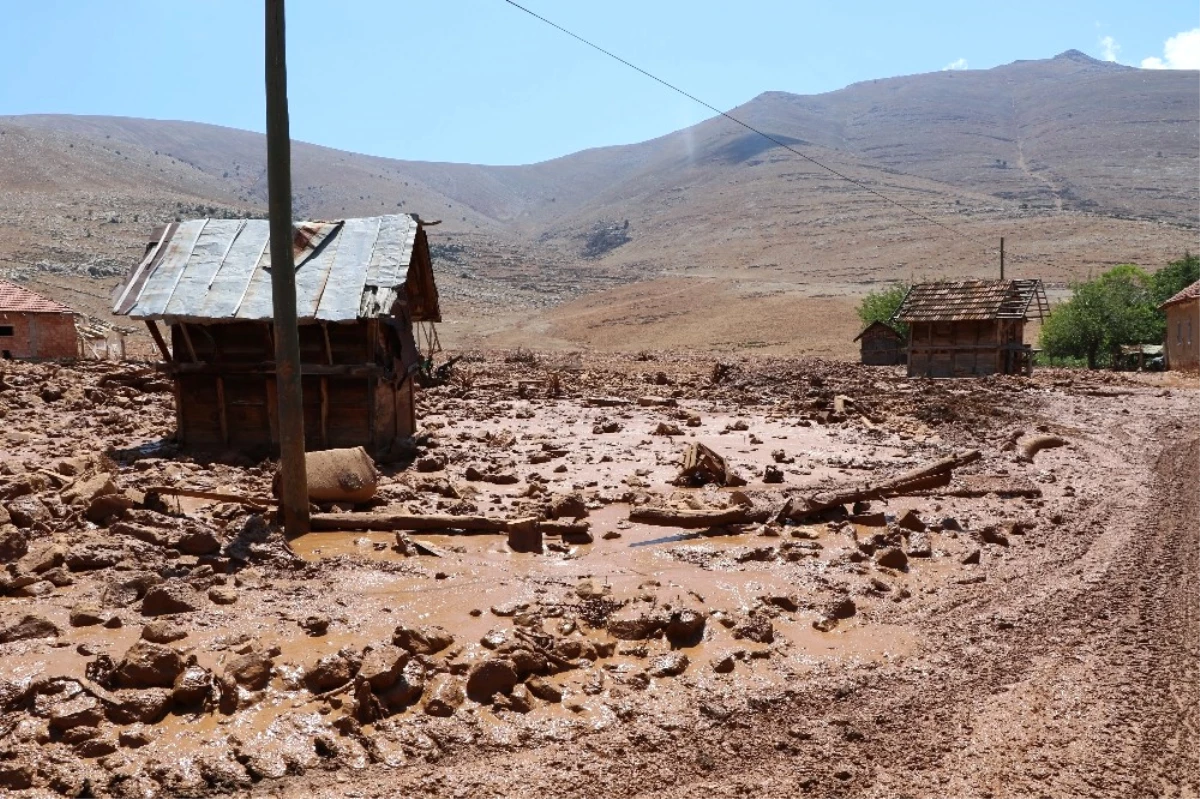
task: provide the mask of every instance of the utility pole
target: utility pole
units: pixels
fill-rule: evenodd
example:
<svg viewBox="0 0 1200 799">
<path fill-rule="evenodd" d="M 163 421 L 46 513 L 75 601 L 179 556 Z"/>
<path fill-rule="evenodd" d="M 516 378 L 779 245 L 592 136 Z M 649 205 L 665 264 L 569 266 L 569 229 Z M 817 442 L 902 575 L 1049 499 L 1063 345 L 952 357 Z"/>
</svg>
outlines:
<svg viewBox="0 0 1200 799">
<path fill-rule="evenodd" d="M 1000 237 L 1000 279 L 1004 281 L 1005 263 L 1005 252 L 1004 237 Z"/>
<path fill-rule="evenodd" d="M 271 268 L 277 390 L 277 408 L 281 458 L 281 482 L 280 501 L 286 533 L 289 537 L 307 533 L 310 527 L 307 481 L 295 279 L 290 162 L 290 136 L 287 95 L 284 0 L 265 0 L 265 39 L 266 123 Z"/>
</svg>

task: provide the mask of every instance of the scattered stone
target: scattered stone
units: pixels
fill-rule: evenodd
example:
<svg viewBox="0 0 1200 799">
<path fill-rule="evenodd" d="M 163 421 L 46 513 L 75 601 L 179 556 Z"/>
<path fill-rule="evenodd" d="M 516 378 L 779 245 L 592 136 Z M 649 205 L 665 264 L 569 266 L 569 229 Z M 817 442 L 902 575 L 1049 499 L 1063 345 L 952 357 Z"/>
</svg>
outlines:
<svg viewBox="0 0 1200 799">
<path fill-rule="evenodd" d="M 0 563 L 8 563 L 17 561 L 26 555 L 28 551 L 28 539 L 23 532 L 13 529 L 0 530 Z M 0 519 L 0 527 L 8 523 L 7 520 Z"/>
<path fill-rule="evenodd" d="M 564 694 L 560 688 L 542 677 L 532 677 L 525 684 L 532 695 L 546 702 L 557 703 L 561 702 Z"/>
<path fill-rule="evenodd" d="M 166 714 L 173 703 L 173 690 L 166 688 L 150 688 L 139 690 L 125 690 L 116 692 L 114 696 L 118 699 L 118 703 L 107 705 L 106 714 L 111 723 L 125 725 L 138 723 L 149 724 L 158 723 Z"/>
<path fill-rule="evenodd" d="M 731 673 L 735 667 L 735 659 L 732 653 L 724 652 L 713 657 L 710 662 L 712 670 L 717 673 L 722 674 Z"/>
<path fill-rule="evenodd" d="M 203 702 L 211 695 L 213 680 L 211 672 L 197 664 L 193 664 L 188 666 L 177 676 L 173 685 L 172 697 L 175 703 L 181 706 L 192 706 Z"/>
<path fill-rule="evenodd" d="M 990 525 L 980 530 L 979 535 L 980 540 L 986 543 L 994 544 L 1006 547 L 1010 545 L 1009 539 L 1001 530 L 998 526 Z"/>
<path fill-rule="evenodd" d="M 773 625 L 771 619 L 762 613 L 751 613 L 747 620 L 733 628 L 732 634 L 735 639 L 745 639 L 759 643 L 770 643 L 774 641 Z"/>
<path fill-rule="evenodd" d="M 115 680 L 120 687 L 129 688 L 173 687 L 176 679 L 183 671 L 185 667 L 182 657 L 175 649 L 148 641 L 139 640 L 127 651 L 115 671 Z"/>
<path fill-rule="evenodd" d="M 325 635 L 331 622 L 329 618 L 325 616 L 309 616 L 299 623 L 301 627 L 309 636 L 317 637 Z"/>
<path fill-rule="evenodd" d="M 0 643 L 8 643 L 16 641 L 56 637 L 60 635 L 60 630 L 55 624 L 44 618 L 32 615 L 25 615 L 20 621 L 0 632 Z"/>
<path fill-rule="evenodd" d="M 5 505 L 13 524 L 23 529 L 27 529 L 39 524 L 48 524 L 54 517 L 44 503 L 36 497 L 28 496 L 18 497 Z"/>
<path fill-rule="evenodd" d="M 433 680 L 429 690 L 430 695 L 425 704 L 424 711 L 427 715 L 438 717 L 451 717 L 461 705 L 465 697 L 461 683 L 459 679 L 450 674 L 443 673 L 437 675 Z"/>
<path fill-rule="evenodd" d="M 961 563 L 964 565 L 970 565 L 979 564 L 981 560 L 981 550 L 978 548 L 974 548 L 962 559 Z"/>
<path fill-rule="evenodd" d="M 589 511 L 584 498 L 577 493 L 553 496 L 548 507 L 548 517 L 552 519 L 580 519 L 589 516 Z"/>
<path fill-rule="evenodd" d="M 645 640 L 656 634 L 664 625 L 665 619 L 657 616 L 651 616 L 636 608 L 626 607 L 611 615 L 607 620 L 606 628 L 610 635 L 620 640 Z"/>
<path fill-rule="evenodd" d="M 855 602 L 849 597 L 843 597 L 832 602 L 827 609 L 827 615 L 839 619 L 844 619 L 852 617 L 856 614 L 857 610 Z"/>
<path fill-rule="evenodd" d="M 897 547 L 888 547 L 876 553 L 876 563 L 880 566 L 893 569 L 902 570 L 906 570 L 908 563 L 908 557 L 903 550 Z"/>
<path fill-rule="evenodd" d="M 71 610 L 69 617 L 69 624 L 73 627 L 78 627 L 91 626 L 103 624 L 107 617 L 98 606 L 89 604 L 77 606 Z"/>
<path fill-rule="evenodd" d="M 199 556 L 213 555 L 219 552 L 224 544 L 216 532 L 206 527 L 196 526 L 190 528 L 181 536 L 176 545 L 177 549 L 185 554 Z"/>
<path fill-rule="evenodd" d="M 689 660 L 686 654 L 679 652 L 670 652 L 655 658 L 648 669 L 649 674 L 654 677 L 676 676 L 683 673 L 689 665 Z"/>
<path fill-rule="evenodd" d="M 409 653 L 393 645 L 381 644 L 369 648 L 363 655 L 362 664 L 359 670 L 359 675 L 368 682 L 375 691 L 382 692 L 392 687 L 400 677 L 410 658 Z"/>
<path fill-rule="evenodd" d="M 916 510 L 909 509 L 897 518 L 896 524 L 900 527 L 912 531 L 926 531 L 926 525 L 920 518 Z"/>
<path fill-rule="evenodd" d="M 103 705 L 94 697 L 85 693 L 79 693 L 74 697 L 58 703 L 51 708 L 48 717 L 50 728 L 60 734 L 68 730 L 80 727 L 95 728 L 104 720 Z"/>
<path fill-rule="evenodd" d="M 395 630 L 393 636 L 393 644 L 416 655 L 433 655 L 449 647 L 454 641 L 454 636 L 442 627 L 434 625 L 426 625 L 414 628 L 410 628 L 400 625 Z"/>
<path fill-rule="evenodd" d="M 691 647 L 700 643 L 704 634 L 706 619 L 702 613 L 690 609 L 681 609 L 672 613 L 665 629 L 666 637 L 674 647 Z"/>
<path fill-rule="evenodd" d="M 357 672 L 360 664 L 344 650 L 321 657 L 315 665 L 307 670 L 305 674 L 305 683 L 313 693 L 321 693 L 342 686 L 351 680 Z"/>
<path fill-rule="evenodd" d="M 471 699 L 483 703 L 489 702 L 496 693 L 509 693 L 519 680 L 514 663 L 510 660 L 503 658 L 489 658 L 475 665 L 469 672 L 466 687 L 466 693 Z"/>
<path fill-rule="evenodd" d="M 170 582 L 157 585 L 147 591 L 142 603 L 141 611 L 142 615 L 153 616 L 189 612 L 199 609 L 201 600 L 197 592 L 190 586 L 184 583 L 176 582 Z"/>
<path fill-rule="evenodd" d="M 261 690 L 269 684 L 274 664 L 270 656 L 262 652 L 252 651 L 229 662 L 225 669 L 225 676 L 237 684 L 253 691 Z"/>
<path fill-rule="evenodd" d="M 933 553 L 932 543 L 927 533 L 923 532 L 912 532 L 909 536 L 907 548 L 907 556 L 917 558 L 927 558 L 932 557 Z"/>
<path fill-rule="evenodd" d="M 141 633 L 141 638 L 154 643 L 167 644 L 184 638 L 189 634 L 184 626 L 168 620 L 158 620 L 144 626 Z"/>
<path fill-rule="evenodd" d="M 441 471 L 445 469 L 447 464 L 447 460 L 445 455 L 440 453 L 430 453 L 418 459 L 415 464 L 418 472 L 428 473 Z"/>
<path fill-rule="evenodd" d="M 236 603 L 238 598 L 238 593 L 236 589 L 231 586 L 213 586 L 208 592 L 208 597 L 214 604 L 223 605 L 230 605 Z"/>
</svg>

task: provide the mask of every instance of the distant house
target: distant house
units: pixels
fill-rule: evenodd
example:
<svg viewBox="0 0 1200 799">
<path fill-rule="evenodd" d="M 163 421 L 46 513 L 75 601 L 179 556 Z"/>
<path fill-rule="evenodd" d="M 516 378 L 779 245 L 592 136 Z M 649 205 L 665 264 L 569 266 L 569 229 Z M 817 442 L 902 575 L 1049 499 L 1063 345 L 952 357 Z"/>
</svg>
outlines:
<svg viewBox="0 0 1200 799">
<path fill-rule="evenodd" d="M 861 363 L 865 365 L 896 365 L 905 363 L 907 358 L 904 339 L 898 331 L 883 322 L 874 321 L 855 337 L 854 341 L 860 342 Z"/>
<path fill-rule="evenodd" d="M 0 355 L 5 359 L 53 359 L 78 357 L 79 347 L 75 324 L 75 313 L 69 308 L 7 281 L 0 281 Z"/>
<path fill-rule="evenodd" d="M 892 318 L 909 325 L 908 358 L 908 376 L 937 377 L 980 376 L 995 374 L 1031 374 L 1033 349 L 1024 342 L 1024 325 L 1031 315 L 1042 319 L 1049 310 L 1041 280 L 970 280 L 966 281 L 926 283 L 913 286 Z"/>
<path fill-rule="evenodd" d="M 1200 370 L 1200 280 L 1188 286 L 1158 307 L 1166 313 L 1167 320 L 1166 351 L 1166 364 L 1168 369 L 1179 370 Z"/>
<path fill-rule="evenodd" d="M 413 379 L 420 359 L 413 331 L 414 323 L 441 321 L 425 227 L 414 215 L 393 215 L 331 222 L 301 222 L 293 230 L 306 446 L 310 449 L 362 446 L 377 456 L 386 455 L 400 439 L 412 435 L 416 426 Z M 278 450 L 278 426 L 268 220 L 198 219 L 170 225 L 156 233 L 143 258 L 115 293 L 113 313 L 146 321 L 175 382 L 177 441 L 191 449 L 228 449 L 256 453 Z M 157 320 L 170 326 L 170 346 L 157 328 Z"/>
</svg>

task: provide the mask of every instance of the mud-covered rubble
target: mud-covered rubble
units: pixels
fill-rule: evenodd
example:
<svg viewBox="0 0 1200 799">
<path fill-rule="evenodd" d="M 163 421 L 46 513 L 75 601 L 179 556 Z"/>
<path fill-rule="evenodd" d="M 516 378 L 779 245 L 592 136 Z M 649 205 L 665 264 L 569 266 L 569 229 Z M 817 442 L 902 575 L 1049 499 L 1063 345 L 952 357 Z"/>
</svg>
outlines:
<svg viewBox="0 0 1200 799">
<path fill-rule="evenodd" d="M 420 394 L 422 430 L 398 463 L 379 463 L 378 489 L 362 503 L 323 503 L 314 510 L 358 514 L 478 515 L 511 521 L 507 535 L 331 532 L 288 541 L 257 504 L 171 496 L 153 488 L 171 486 L 250 498 L 268 496 L 276 465 L 229 452 L 205 458 L 178 452 L 171 439 L 170 385 L 141 366 L 11 364 L 0 375 L 3 430 L 0 465 L 0 786 L 77 795 L 146 795 L 229 791 L 308 772 L 432 763 L 452 752 L 517 750 L 628 726 L 677 724 L 697 712 L 714 723 L 770 706 L 797 679 L 835 685 L 920 650 L 926 609 L 934 598 L 961 602 L 1052 540 L 1092 498 L 1080 478 L 1070 430 L 1038 416 L 1041 403 L 1075 387 L 1064 375 L 958 382 L 905 380 L 898 372 L 816 361 L 750 361 L 734 364 L 658 354 L 578 362 L 522 353 L 466 357 L 450 384 Z M 947 486 L 911 496 L 840 505 L 799 521 L 777 513 L 790 498 L 887 477 L 968 446 L 983 452 Z M 763 520 L 686 530 L 634 522 L 636 507 L 705 511 L 764 509 Z M 691 445 L 705 446 L 745 480 L 677 480 Z M 1053 434 L 1066 446 L 1056 449 L 1024 446 Z"/>
</svg>

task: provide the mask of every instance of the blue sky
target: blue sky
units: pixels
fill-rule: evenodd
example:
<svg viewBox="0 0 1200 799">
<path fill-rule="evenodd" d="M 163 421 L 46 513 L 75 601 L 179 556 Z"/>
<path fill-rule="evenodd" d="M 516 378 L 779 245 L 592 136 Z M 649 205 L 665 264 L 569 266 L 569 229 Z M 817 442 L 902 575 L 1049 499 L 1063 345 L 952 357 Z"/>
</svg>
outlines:
<svg viewBox="0 0 1200 799">
<path fill-rule="evenodd" d="M 645 140 L 699 121 L 710 113 L 498 0 L 288 0 L 288 43 L 292 137 L 357 152 L 400 158 L 499 164 L 532 163 L 590 147 Z M 731 108 L 767 90 L 824 93 L 860 80 L 962 67 L 984 69 L 1020 59 L 1047 58 L 1071 48 L 1136 66 L 1200 66 L 1200 13 L 1195 0 L 1006 0 L 1001 3 L 849 0 L 736 2 L 641 0 L 524 0 L 527 6 L 722 108 Z M 259 131 L 263 130 L 262 0 L 36 0 L 8 3 L 0 27 L 0 114 L 43 113 L 97 114 L 192 120 Z"/>
</svg>

